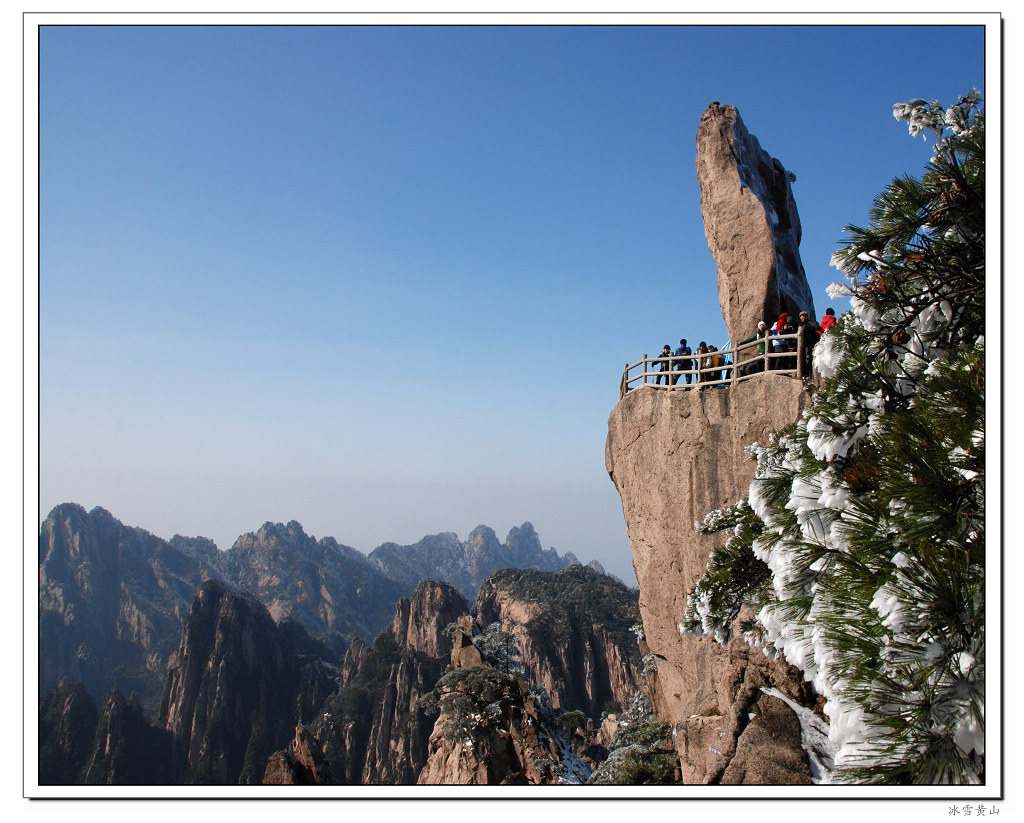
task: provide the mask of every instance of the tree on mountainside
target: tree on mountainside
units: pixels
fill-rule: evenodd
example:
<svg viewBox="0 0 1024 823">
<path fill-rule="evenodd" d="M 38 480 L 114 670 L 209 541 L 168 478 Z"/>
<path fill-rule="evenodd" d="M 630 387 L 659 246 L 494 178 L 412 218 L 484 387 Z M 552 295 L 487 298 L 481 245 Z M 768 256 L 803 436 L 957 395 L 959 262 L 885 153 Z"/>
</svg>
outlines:
<svg viewBox="0 0 1024 823">
<path fill-rule="evenodd" d="M 985 355 L 985 197 L 984 116 L 976 90 L 951 107 L 916 99 L 893 108 L 896 117 L 909 123 L 911 134 L 932 133 L 937 143 L 922 178 L 896 178 L 875 200 L 868 227 L 847 226 L 849 239 L 832 259 L 849 283 L 830 287 L 831 296 L 849 296 L 852 309 L 824 336 L 815 351 L 815 366 L 824 379 L 810 406 L 796 423 L 748 449 L 758 468 L 747 499 L 696 524 L 701 533 L 730 529 L 733 537 L 713 555 L 689 602 L 681 628 L 727 641 L 743 604 L 758 610 L 755 624 L 738 627 L 747 639 L 799 667 L 823 696 L 837 752 L 831 782 L 914 783 L 975 783 L 984 782 L 985 562 Z"/>
<path fill-rule="evenodd" d="M 673 730 L 671 724 L 659 721 L 649 698 L 645 693 L 637 690 L 628 708 L 616 718 L 617 728 L 610 744 L 607 759 L 596 769 L 587 782 L 592 785 L 664 785 L 677 783 L 679 758 L 673 743 Z"/>
</svg>

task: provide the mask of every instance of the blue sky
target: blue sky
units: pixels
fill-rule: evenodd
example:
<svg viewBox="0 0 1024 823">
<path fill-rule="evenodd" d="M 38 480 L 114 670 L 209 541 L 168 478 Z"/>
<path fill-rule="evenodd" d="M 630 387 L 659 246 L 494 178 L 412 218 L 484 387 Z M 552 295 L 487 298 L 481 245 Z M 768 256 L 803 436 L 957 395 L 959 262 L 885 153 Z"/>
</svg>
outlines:
<svg viewBox="0 0 1024 823">
<path fill-rule="evenodd" d="M 106 508 L 123 521 L 161 535 L 205 535 L 225 548 L 266 521 L 298 520 L 308 533 L 370 551 L 382 542 L 412 543 L 427 534 L 491 525 L 501 537 L 528 519 L 546 547 L 572 552 L 634 582 L 620 500 L 604 468 L 604 443 L 623 365 L 679 339 L 725 343 L 713 260 L 705 240 L 694 166 L 696 128 L 709 102 L 736 105 L 747 127 L 797 178 L 793 188 L 803 227 L 802 257 L 819 316 L 830 303 L 824 288 L 841 275 L 828 265 L 846 224 L 866 222 L 872 198 L 897 174 L 921 172 L 930 148 L 892 117 L 892 105 L 917 96 L 949 103 L 973 86 L 985 91 L 984 30 L 978 26 L 431 26 L 50 26 L 39 37 L 39 518 L 62 501 Z"/>
</svg>

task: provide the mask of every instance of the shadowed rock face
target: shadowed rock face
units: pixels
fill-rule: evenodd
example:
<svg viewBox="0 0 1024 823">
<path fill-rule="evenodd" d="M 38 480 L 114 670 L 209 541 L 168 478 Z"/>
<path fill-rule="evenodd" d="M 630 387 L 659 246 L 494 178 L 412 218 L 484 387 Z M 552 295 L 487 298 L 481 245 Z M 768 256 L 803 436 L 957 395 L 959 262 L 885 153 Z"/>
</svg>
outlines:
<svg viewBox="0 0 1024 823">
<path fill-rule="evenodd" d="M 796 421 L 807 399 L 801 379 L 769 372 L 725 389 L 712 388 L 672 393 L 646 386 L 627 394 L 610 415 L 605 466 L 621 496 L 640 592 L 639 603 L 647 648 L 657 669 L 647 677 L 657 716 L 673 725 L 685 783 L 810 783 L 811 777 L 796 716 L 781 699 L 765 695 L 764 688 L 775 688 L 797 703 L 812 704 L 813 698 L 797 670 L 736 638 L 724 647 L 709 637 L 683 636 L 679 630 L 689 594 L 704 571 L 711 551 L 727 539 L 720 535 L 698 536 L 693 525 L 711 511 L 734 503 L 746 496 L 757 465 L 746 457 L 745 447 Z M 765 153 L 744 127 L 735 108 L 714 103 L 704 112 L 697 135 L 697 167 L 707 239 L 718 264 L 719 300 L 732 340 L 749 337 L 759 320 L 777 317 L 780 309 L 814 311 L 797 248 L 801 231 L 785 168 Z"/>
<path fill-rule="evenodd" d="M 720 304 L 731 341 L 739 341 L 753 334 L 759 320 L 774 321 L 783 310 L 795 317 L 801 309 L 814 314 L 813 302 L 799 254 L 801 234 L 800 221 L 790 184 L 795 177 L 762 149 L 756 137 L 748 133 L 736 108 L 715 103 L 703 113 L 697 133 L 696 165 L 706 237 L 717 266 Z"/>
<path fill-rule="evenodd" d="M 305 633 L 296 623 L 286 629 L 278 628 L 264 606 L 251 598 L 230 593 L 220 582 L 209 580 L 200 587 L 187 618 L 180 645 L 169 661 L 160 717 L 162 726 L 172 735 L 171 754 L 175 772 L 173 781 L 194 784 L 258 783 L 263 777 L 268 757 L 290 738 L 295 726 L 316 715 L 335 683 L 333 670 L 323 662 L 330 656 L 325 646 L 314 656 L 296 655 L 294 638 Z M 300 646 L 314 643 L 306 636 Z"/>
<path fill-rule="evenodd" d="M 75 782 L 87 784 L 132 785 L 159 785 L 171 782 L 170 737 L 168 733 L 149 724 L 139 706 L 122 695 L 115 687 L 107 697 L 98 719 L 93 740 L 93 749 Z"/>
<path fill-rule="evenodd" d="M 75 783 L 79 772 L 91 753 L 98 717 L 98 710 L 96 704 L 80 683 L 69 686 L 62 686 L 45 694 L 40 701 L 38 775 L 40 785 L 58 785 Z"/>
<path fill-rule="evenodd" d="M 427 745 L 436 715 L 423 709 L 418 702 L 437 682 L 452 652 L 452 639 L 444 629 L 468 612 L 468 602 L 455 588 L 441 581 L 426 580 L 419 584 L 410 598 L 402 598 L 395 607 L 392 623 L 368 649 L 360 640 L 351 644 L 342 667 L 340 689 L 328 699 L 323 713 L 310 725 L 337 782 L 347 784 L 413 784 L 427 757 Z"/>
</svg>

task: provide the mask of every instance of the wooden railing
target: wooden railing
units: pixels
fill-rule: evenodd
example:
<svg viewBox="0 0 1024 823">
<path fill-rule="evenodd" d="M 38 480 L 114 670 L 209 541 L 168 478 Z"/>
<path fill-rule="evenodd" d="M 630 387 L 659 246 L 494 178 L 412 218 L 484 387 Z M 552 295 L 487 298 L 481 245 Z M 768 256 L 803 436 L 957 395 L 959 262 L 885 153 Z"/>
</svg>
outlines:
<svg viewBox="0 0 1024 823">
<path fill-rule="evenodd" d="M 625 365 L 620 386 L 620 398 L 640 385 L 650 385 L 671 390 L 682 390 L 731 385 L 767 372 L 804 378 L 803 328 L 796 333 L 785 335 L 769 335 L 731 348 L 704 354 L 693 353 L 689 356 L 662 356 L 651 358 L 646 355 L 638 362 Z M 786 341 L 787 345 L 795 344 L 796 350 L 774 351 L 772 341 Z M 721 355 L 722 364 L 713 368 L 711 357 Z M 764 345 L 764 354 L 758 352 L 759 345 Z M 682 368 L 689 360 L 690 368 Z"/>
</svg>

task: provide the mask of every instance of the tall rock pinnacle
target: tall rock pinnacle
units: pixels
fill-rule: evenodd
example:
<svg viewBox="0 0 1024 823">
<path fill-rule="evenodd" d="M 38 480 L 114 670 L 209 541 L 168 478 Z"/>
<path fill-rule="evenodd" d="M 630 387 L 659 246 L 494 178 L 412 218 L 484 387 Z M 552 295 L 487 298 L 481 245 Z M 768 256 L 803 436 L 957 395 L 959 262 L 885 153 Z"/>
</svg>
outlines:
<svg viewBox="0 0 1024 823">
<path fill-rule="evenodd" d="M 799 254 L 801 226 L 790 184 L 794 178 L 777 159 L 770 157 L 761 147 L 756 137 L 748 132 L 736 108 L 714 102 L 703 112 L 696 138 L 696 166 L 706 238 L 717 265 L 719 301 L 731 341 L 739 341 L 753 334 L 759 320 L 773 321 L 783 310 L 795 317 L 801 309 L 814 314 L 813 302 Z"/>
</svg>

